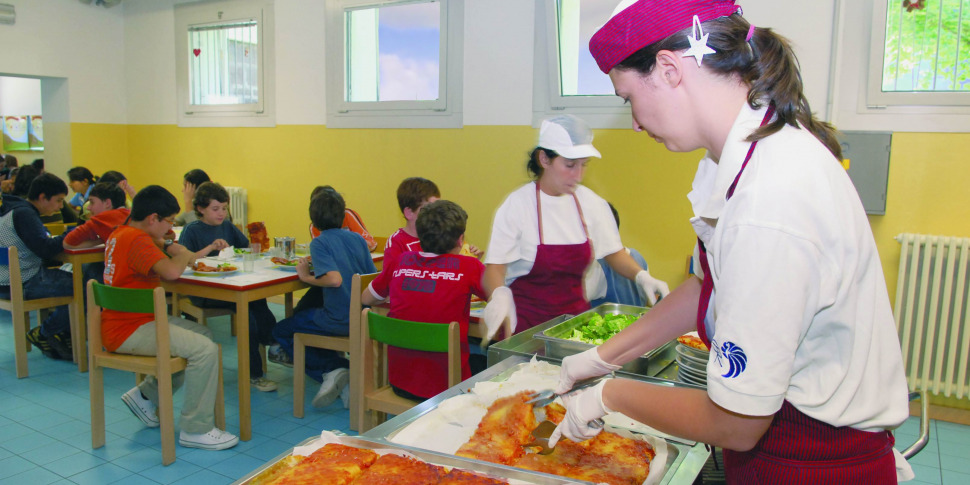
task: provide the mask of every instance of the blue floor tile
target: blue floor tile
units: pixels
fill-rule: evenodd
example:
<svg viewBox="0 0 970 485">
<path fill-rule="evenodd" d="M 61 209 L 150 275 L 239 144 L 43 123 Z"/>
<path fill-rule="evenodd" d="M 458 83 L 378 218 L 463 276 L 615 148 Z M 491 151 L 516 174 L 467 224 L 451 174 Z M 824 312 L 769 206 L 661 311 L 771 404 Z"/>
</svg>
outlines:
<svg viewBox="0 0 970 485">
<path fill-rule="evenodd" d="M 0 461 L 0 479 L 7 478 L 30 470 L 36 468 L 35 464 L 19 456 L 11 456 Z"/>
<path fill-rule="evenodd" d="M 202 470 L 198 472 L 173 482 L 173 485 L 223 485 L 232 483 L 235 480 L 209 470 Z"/>
<path fill-rule="evenodd" d="M 0 479 L 0 485 L 23 485 L 27 484 L 34 485 L 43 485 L 53 483 L 62 480 L 62 476 L 42 468 L 33 468 L 18 474 L 8 477 L 4 479 Z"/>
<path fill-rule="evenodd" d="M 942 469 L 943 485 L 963 485 L 970 484 L 970 470 L 966 470 L 963 472 L 948 470 Z"/>
<path fill-rule="evenodd" d="M 106 463 L 103 459 L 96 457 L 87 453 L 82 452 L 75 454 L 53 461 L 44 467 L 66 478 L 76 474 Z"/>
<path fill-rule="evenodd" d="M 187 461 L 178 459 L 173 463 L 166 466 L 159 464 L 147 470 L 141 472 L 140 475 L 149 477 L 154 480 L 160 483 L 167 484 L 172 483 L 185 477 L 201 471 L 202 468 Z"/>
<path fill-rule="evenodd" d="M 221 462 L 209 468 L 209 470 L 233 479 L 241 478 L 265 463 L 265 461 L 243 454 L 237 454 L 236 456 Z"/>
<path fill-rule="evenodd" d="M 132 472 L 116 465 L 109 463 L 106 463 L 74 475 L 70 477 L 70 480 L 80 485 L 98 485 L 112 483 L 126 478 L 132 475 Z"/>
</svg>

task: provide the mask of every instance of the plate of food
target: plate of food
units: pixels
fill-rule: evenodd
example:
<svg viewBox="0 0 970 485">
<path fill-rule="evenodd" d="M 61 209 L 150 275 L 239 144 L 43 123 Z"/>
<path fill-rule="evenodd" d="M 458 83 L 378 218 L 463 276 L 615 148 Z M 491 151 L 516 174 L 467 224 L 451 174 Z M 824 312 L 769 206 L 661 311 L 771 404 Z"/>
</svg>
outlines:
<svg viewBox="0 0 970 485">
<path fill-rule="evenodd" d="M 197 276 L 226 276 L 238 273 L 238 267 L 230 263 L 223 263 L 213 266 L 201 261 L 197 261 L 194 265 L 190 266 L 193 270 L 193 274 Z"/>
<path fill-rule="evenodd" d="M 299 261 L 299 258 L 289 259 L 281 257 L 272 257 L 271 261 L 274 265 L 274 267 L 287 271 L 291 271 L 295 272 L 297 265 Z"/>
</svg>

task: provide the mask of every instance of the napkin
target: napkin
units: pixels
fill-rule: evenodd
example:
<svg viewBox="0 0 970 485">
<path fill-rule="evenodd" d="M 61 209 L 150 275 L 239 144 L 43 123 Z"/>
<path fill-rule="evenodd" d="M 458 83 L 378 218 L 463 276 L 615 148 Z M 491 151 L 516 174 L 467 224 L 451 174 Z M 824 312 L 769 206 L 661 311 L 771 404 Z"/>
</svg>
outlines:
<svg viewBox="0 0 970 485">
<path fill-rule="evenodd" d="M 219 252 L 217 258 L 221 260 L 230 260 L 234 258 L 235 254 L 233 246 L 228 246 L 230 247 L 225 248 Z"/>
</svg>

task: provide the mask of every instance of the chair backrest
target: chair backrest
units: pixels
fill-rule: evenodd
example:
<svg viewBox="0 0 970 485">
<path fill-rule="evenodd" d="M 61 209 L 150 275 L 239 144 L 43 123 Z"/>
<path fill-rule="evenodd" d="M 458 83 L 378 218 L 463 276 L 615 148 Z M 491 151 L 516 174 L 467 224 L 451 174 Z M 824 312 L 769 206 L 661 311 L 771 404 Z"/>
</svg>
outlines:
<svg viewBox="0 0 970 485">
<path fill-rule="evenodd" d="M 153 313 L 156 324 L 156 336 L 158 343 L 157 355 L 169 355 L 169 346 L 167 308 L 164 289 L 160 286 L 153 289 L 138 289 L 120 288 L 101 284 L 94 280 L 89 280 L 87 287 L 88 337 L 90 348 L 90 355 L 102 354 L 101 319 L 101 308 L 123 312 L 136 313 Z M 168 359 L 159 359 L 166 362 Z"/>
<path fill-rule="evenodd" d="M 363 340 L 362 344 L 366 349 L 369 339 L 387 345 L 420 351 L 448 353 L 448 383 L 449 387 L 461 381 L 460 334 L 460 328 L 457 322 L 446 324 L 417 322 L 398 319 L 378 314 L 367 310 L 362 310 L 362 320 L 366 319 L 366 334 L 363 328 L 361 334 Z"/>
<path fill-rule="evenodd" d="M 382 237 L 374 236 L 374 240 L 376 244 L 375 252 L 379 252 L 383 253 L 388 239 L 387 237 Z"/>
<path fill-rule="evenodd" d="M 369 274 L 354 274 L 352 278 L 351 295 L 348 320 L 349 324 L 349 333 L 351 349 L 357 349 L 360 336 L 360 329 L 362 320 L 360 319 L 363 306 L 361 302 L 362 291 L 366 291 L 369 285 L 380 273 L 371 273 Z"/>
<path fill-rule="evenodd" d="M 10 295 L 10 301 L 15 302 L 23 302 L 24 298 L 22 276 L 20 265 L 18 249 L 14 246 L 9 246 L 6 251 L 0 251 L 0 266 L 8 266 Z"/>
</svg>

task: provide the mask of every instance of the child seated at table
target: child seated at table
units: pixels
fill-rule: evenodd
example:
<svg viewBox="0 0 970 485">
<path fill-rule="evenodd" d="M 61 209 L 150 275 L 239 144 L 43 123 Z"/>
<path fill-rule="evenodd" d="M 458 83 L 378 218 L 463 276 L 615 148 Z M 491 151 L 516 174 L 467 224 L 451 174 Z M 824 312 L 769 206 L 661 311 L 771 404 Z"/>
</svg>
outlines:
<svg viewBox="0 0 970 485">
<path fill-rule="evenodd" d="M 410 177 L 402 181 L 397 190 L 397 198 L 400 209 L 406 220 L 406 225 L 393 233 L 387 240 L 384 250 L 382 271 L 393 267 L 400 254 L 409 251 L 421 251 L 422 247 L 415 225 L 418 216 L 424 206 L 440 199 L 440 191 L 434 182 L 421 177 Z M 483 252 L 474 246 L 468 246 L 470 254 L 478 258 L 482 256 Z"/>
<path fill-rule="evenodd" d="M 41 219 L 41 215 L 57 211 L 61 208 L 68 191 L 67 185 L 58 177 L 49 173 L 34 176 L 27 189 L 21 186 L 27 181 L 21 174 L 16 181 L 15 195 L 3 194 L 0 209 L 0 250 L 6 251 L 9 246 L 17 247 L 22 276 L 24 299 L 34 299 L 73 295 L 73 282 L 71 273 L 46 267 L 44 260 L 53 258 L 63 250 L 62 242 L 64 235 L 51 238 Z M 68 306 L 57 307 L 39 326 L 27 331 L 27 341 L 41 349 L 46 358 L 72 360 L 70 326 Z M 9 298 L 10 290 L 9 265 L 1 265 L 0 270 L 0 292 Z M 25 166 L 20 170 L 23 172 L 34 167 Z"/>
<path fill-rule="evenodd" d="M 159 286 L 160 279 L 177 280 L 187 266 L 196 259 L 195 254 L 180 244 L 163 241 L 163 237 L 170 229 L 180 208 L 177 199 L 164 188 L 154 185 L 143 188 L 133 199 L 130 222 L 113 232 L 107 241 L 105 283 L 112 287 L 150 289 Z M 219 348 L 212 340 L 212 333 L 207 327 L 176 317 L 169 317 L 170 355 L 188 359 L 187 369 L 173 376 L 173 392 L 185 384 L 180 423 L 180 446 L 216 450 L 230 448 L 239 443 L 236 436 L 214 426 L 214 409 L 218 383 Z M 134 314 L 105 309 L 102 313 L 102 337 L 104 347 L 111 352 L 149 356 L 156 355 L 157 346 L 155 325 L 152 314 Z M 136 417 L 149 427 L 160 427 L 156 411 L 158 404 L 157 382 L 153 376 L 146 376 L 141 383 L 122 395 L 122 400 Z"/>
<path fill-rule="evenodd" d="M 183 201 L 186 207 L 186 211 L 175 218 L 175 226 L 184 226 L 198 219 L 193 208 L 193 202 L 196 191 L 200 185 L 211 180 L 207 173 L 200 169 L 192 169 L 183 176 Z"/>
<path fill-rule="evenodd" d="M 79 249 L 93 247 L 105 243 L 111 234 L 118 226 L 123 225 L 129 216 L 130 211 L 125 205 L 126 196 L 123 190 L 115 184 L 107 183 L 98 183 L 86 192 L 91 214 L 91 218 L 73 230 L 67 233 L 63 241 L 63 249 Z M 104 262 L 95 262 L 85 264 L 83 268 L 84 282 L 92 278 L 103 284 Z"/>
<path fill-rule="evenodd" d="M 220 250 L 230 246 L 242 248 L 248 246 L 248 239 L 228 218 L 229 193 L 219 184 L 212 182 L 204 182 L 196 191 L 193 203 L 198 220 L 188 223 L 180 235 L 179 242 L 190 250 L 196 252 L 196 257 L 216 256 Z M 249 302 L 249 330 L 250 378 L 252 387 L 264 392 L 275 391 L 278 386 L 275 382 L 264 377 L 262 359 L 259 353 L 259 344 L 268 346 L 275 343 L 272 332 L 276 320 L 265 299 Z M 236 309 L 236 303 L 197 297 L 189 297 L 193 304 L 201 308 L 215 308 Z"/>
<path fill-rule="evenodd" d="M 313 225 L 322 232 L 310 242 L 310 257 L 301 258 L 296 267 L 299 278 L 306 284 L 323 288 L 323 304 L 321 308 L 303 310 L 279 322 L 273 332 L 287 356 L 293 356 L 293 337 L 295 333 L 306 333 L 333 336 L 349 336 L 349 314 L 351 283 L 354 274 L 375 273 L 376 269 L 364 238 L 357 233 L 341 229 L 345 211 L 345 204 L 341 195 L 331 188 L 326 188 L 311 199 L 309 211 Z M 340 396 L 346 409 L 349 398 L 349 363 L 343 355 L 331 350 L 315 348 L 306 348 L 305 372 L 308 376 L 320 382 L 321 386 L 313 400 L 313 407 L 325 407 Z M 311 275 L 310 268 L 311 260 L 313 266 Z"/>
<path fill-rule="evenodd" d="M 488 297 L 482 283 L 485 265 L 474 257 L 459 254 L 463 244 L 467 218 L 466 212 L 455 203 L 445 200 L 437 200 L 423 207 L 416 219 L 415 225 L 423 252 L 410 251 L 400 254 L 394 271 L 383 271 L 362 294 L 362 303 L 369 305 L 377 304 L 390 298 L 389 316 L 403 320 L 447 324 L 456 320 L 460 327 L 462 374 L 463 381 L 471 376 L 468 341 L 470 299 L 473 294 L 487 301 Z M 388 369 L 389 381 L 396 395 L 412 399 L 425 400 L 447 389 L 447 355 L 390 347 L 388 351 Z"/>
</svg>

